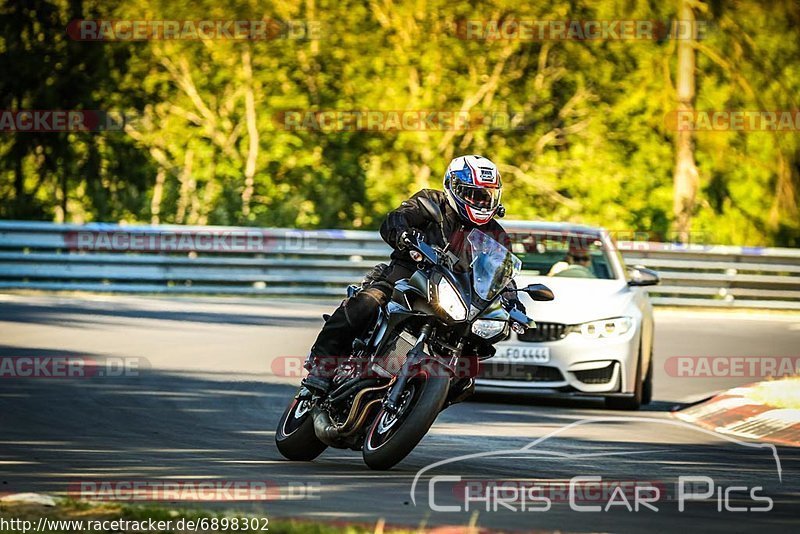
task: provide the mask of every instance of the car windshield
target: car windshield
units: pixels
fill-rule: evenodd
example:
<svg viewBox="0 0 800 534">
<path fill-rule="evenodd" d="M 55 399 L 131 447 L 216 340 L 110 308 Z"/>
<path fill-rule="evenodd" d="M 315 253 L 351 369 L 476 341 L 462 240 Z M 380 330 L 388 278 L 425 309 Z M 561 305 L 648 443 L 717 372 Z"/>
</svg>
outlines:
<svg viewBox="0 0 800 534">
<path fill-rule="evenodd" d="M 610 254 L 613 253 L 596 234 L 556 231 L 534 231 L 514 234 L 513 251 L 522 259 L 523 270 L 535 275 L 558 277 L 589 278 L 610 280 L 616 278 Z"/>
<path fill-rule="evenodd" d="M 479 230 L 473 229 L 468 236 L 467 240 L 470 246 L 473 285 L 478 296 L 485 300 L 493 300 L 519 272 L 523 266 L 521 260 L 496 241 Z"/>
</svg>

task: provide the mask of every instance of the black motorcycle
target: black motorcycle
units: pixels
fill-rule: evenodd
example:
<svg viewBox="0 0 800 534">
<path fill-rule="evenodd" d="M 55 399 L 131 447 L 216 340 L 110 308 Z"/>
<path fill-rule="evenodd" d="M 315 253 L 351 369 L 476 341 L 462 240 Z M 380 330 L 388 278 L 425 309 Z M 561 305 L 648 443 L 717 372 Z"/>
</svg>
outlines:
<svg viewBox="0 0 800 534">
<path fill-rule="evenodd" d="M 282 455 L 291 460 L 312 461 L 328 447 L 361 450 L 366 464 L 372 469 L 389 469 L 407 456 L 429 430 L 440 411 L 472 393 L 479 360 L 492 354 L 491 345 L 506 338 L 510 327 L 520 334 L 536 324 L 501 296 L 521 268 L 521 261 L 499 243 L 479 230 L 473 228 L 466 238 L 467 262 L 451 252 L 410 237 L 406 243 L 410 254 L 420 267 L 410 278 L 398 280 L 388 303 L 380 309 L 376 322 L 364 337 L 355 340 L 351 356 L 336 363 L 331 390 L 324 396 L 315 396 L 302 386 L 280 420 L 276 432 L 276 444 Z M 535 284 L 515 291 L 524 291 L 534 300 L 553 300 L 553 294 L 545 285 Z M 424 205 L 429 216 L 441 226 L 442 214 L 436 203 L 430 202 Z M 351 285 L 347 291 L 353 295 L 359 288 Z"/>
</svg>

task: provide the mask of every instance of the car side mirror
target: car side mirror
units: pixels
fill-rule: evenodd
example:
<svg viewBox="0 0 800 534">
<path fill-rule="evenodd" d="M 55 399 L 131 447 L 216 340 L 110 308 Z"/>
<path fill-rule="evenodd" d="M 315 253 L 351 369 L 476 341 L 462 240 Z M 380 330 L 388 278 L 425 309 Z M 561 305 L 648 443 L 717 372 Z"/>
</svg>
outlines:
<svg viewBox="0 0 800 534">
<path fill-rule="evenodd" d="M 520 290 L 527 294 L 535 301 L 550 301 L 554 300 L 554 295 L 551 289 L 543 284 L 531 284 Z"/>
<path fill-rule="evenodd" d="M 432 200 L 426 197 L 418 198 L 418 201 L 429 216 L 429 217 L 439 225 L 443 224 L 443 215 L 441 210 L 438 204 Z"/>
<path fill-rule="evenodd" d="M 660 283 L 660 279 L 656 271 L 647 268 L 640 265 L 628 268 L 628 285 L 633 287 L 652 286 L 656 285 Z"/>
</svg>

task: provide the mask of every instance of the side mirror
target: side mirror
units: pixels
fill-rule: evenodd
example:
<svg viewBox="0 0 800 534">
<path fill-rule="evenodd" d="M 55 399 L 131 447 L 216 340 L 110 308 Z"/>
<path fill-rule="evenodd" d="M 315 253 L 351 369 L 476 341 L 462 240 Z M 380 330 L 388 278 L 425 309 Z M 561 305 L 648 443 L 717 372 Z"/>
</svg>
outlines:
<svg viewBox="0 0 800 534">
<path fill-rule="evenodd" d="M 424 209 L 433 221 L 440 225 L 443 223 L 443 215 L 441 210 L 438 204 L 428 198 L 423 197 L 418 200 Z"/>
<path fill-rule="evenodd" d="M 638 264 L 637 266 L 628 268 L 628 285 L 633 287 L 652 286 L 660 283 L 660 279 L 656 271 L 644 267 Z"/>
<path fill-rule="evenodd" d="M 520 290 L 527 294 L 535 301 L 551 301 L 554 299 L 554 295 L 551 289 L 546 286 L 542 284 L 531 284 Z"/>
</svg>

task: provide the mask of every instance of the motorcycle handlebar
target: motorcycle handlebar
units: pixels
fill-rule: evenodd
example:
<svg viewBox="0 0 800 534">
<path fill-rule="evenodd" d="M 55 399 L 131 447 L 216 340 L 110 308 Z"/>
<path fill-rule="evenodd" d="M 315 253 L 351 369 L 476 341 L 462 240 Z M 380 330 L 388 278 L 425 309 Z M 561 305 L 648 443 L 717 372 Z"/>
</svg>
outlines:
<svg viewBox="0 0 800 534">
<path fill-rule="evenodd" d="M 414 260 L 419 262 L 423 259 L 434 265 L 438 264 L 442 253 L 437 247 L 427 244 L 419 235 L 407 234 L 402 237 L 402 240 L 409 252 L 416 252 L 423 257 Z"/>
<path fill-rule="evenodd" d="M 509 310 L 509 319 L 525 328 L 535 328 L 535 322 L 523 312 L 514 307 Z"/>
</svg>

